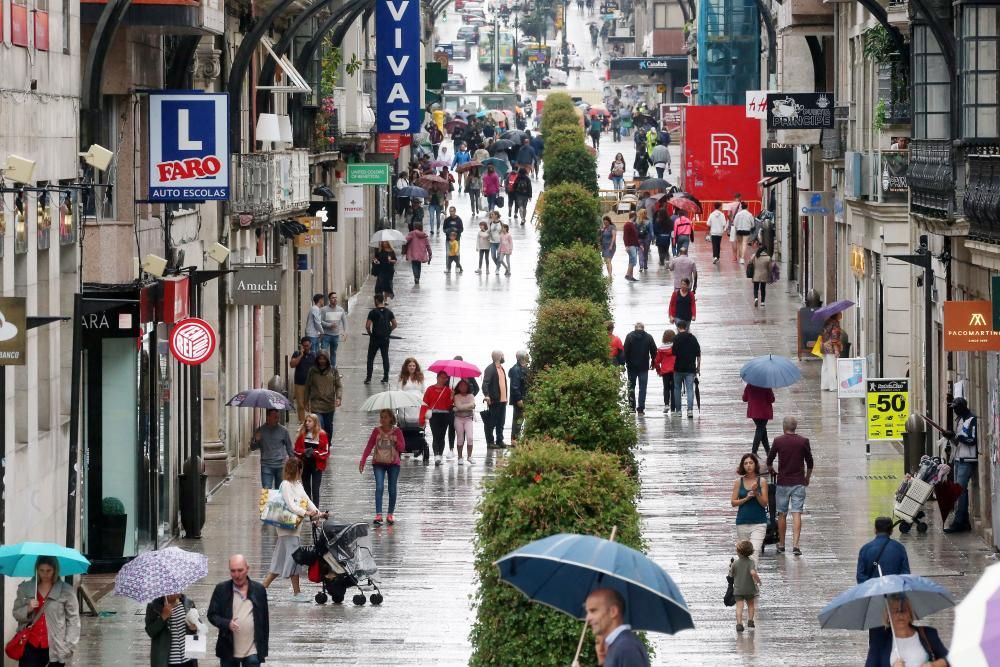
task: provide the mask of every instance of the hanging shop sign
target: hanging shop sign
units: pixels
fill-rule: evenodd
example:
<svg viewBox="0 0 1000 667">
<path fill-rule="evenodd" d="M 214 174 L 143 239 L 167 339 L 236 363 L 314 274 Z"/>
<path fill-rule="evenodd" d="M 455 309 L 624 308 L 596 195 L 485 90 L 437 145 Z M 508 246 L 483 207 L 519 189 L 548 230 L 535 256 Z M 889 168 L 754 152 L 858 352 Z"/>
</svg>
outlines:
<svg viewBox="0 0 1000 667">
<path fill-rule="evenodd" d="M 230 196 L 229 99 L 226 94 L 164 92 L 149 94 L 149 200 L 167 202 L 218 200 L 228 200 Z"/>
<path fill-rule="evenodd" d="M 410 133 L 419 132 L 423 113 L 421 102 L 421 70 L 420 55 L 421 13 L 419 0 L 375 0 L 376 39 L 378 44 L 376 70 L 378 106 L 376 118 L 377 132 Z"/>
<path fill-rule="evenodd" d="M 309 206 L 307 215 L 316 218 L 320 221 L 322 232 L 336 232 L 338 229 L 337 201 L 312 201 Z"/>
<path fill-rule="evenodd" d="M 649 72 L 664 71 L 670 69 L 682 69 L 687 66 L 688 56 L 637 57 L 612 58 L 609 62 L 609 69 L 613 72 Z"/>
<path fill-rule="evenodd" d="M 833 211 L 833 199 L 831 191 L 809 191 L 807 190 L 798 192 L 799 197 L 798 201 L 800 214 L 804 216 L 823 216 L 830 215 Z"/>
<path fill-rule="evenodd" d="M 766 114 L 767 128 L 780 130 L 795 129 L 832 129 L 834 125 L 834 99 L 832 94 L 826 93 L 767 93 Z"/>
<path fill-rule="evenodd" d="M 340 200 L 343 208 L 343 218 L 350 219 L 363 218 L 365 213 L 364 202 L 364 191 L 362 187 L 356 186 L 346 186 L 342 188 Z"/>
<path fill-rule="evenodd" d="M 905 378 L 891 379 L 878 378 L 866 380 L 867 428 L 867 441 L 888 440 L 901 440 L 905 429 L 905 423 L 909 413 L 909 380 Z"/>
<path fill-rule="evenodd" d="M 202 364 L 210 358 L 216 349 L 217 341 L 216 333 L 209 323 L 199 318 L 187 318 L 177 323 L 170 335 L 169 345 L 172 355 L 181 363 L 194 366 Z"/>
<path fill-rule="evenodd" d="M 189 278 L 185 276 L 172 276 L 161 279 L 162 293 L 160 320 L 166 323 L 176 323 L 189 317 Z"/>
<path fill-rule="evenodd" d="M 762 168 L 764 177 L 781 176 L 791 176 L 796 165 L 796 161 L 794 149 L 790 148 L 764 148 L 762 151 Z"/>
<path fill-rule="evenodd" d="M 908 150 L 882 152 L 880 156 L 880 183 L 882 192 L 886 194 L 900 194 L 904 196 L 908 194 L 907 172 L 908 168 Z"/>
<path fill-rule="evenodd" d="M 26 299 L 22 297 L 0 297 L 0 366 L 15 366 L 26 365 Z"/>
<path fill-rule="evenodd" d="M 943 342 L 945 351 L 1000 351 L 1000 333 L 992 329 L 992 301 L 981 301 L 945 301 L 943 312 Z"/>
<path fill-rule="evenodd" d="M 346 183 L 350 185 L 375 185 L 384 186 L 390 184 L 391 174 L 391 165 L 384 163 L 352 163 L 347 165 L 346 176 Z"/>
<path fill-rule="evenodd" d="M 253 305 L 278 306 L 281 302 L 281 294 L 280 289 L 281 271 L 280 267 L 251 267 L 237 267 L 232 279 L 232 303 L 236 305 Z"/>
<path fill-rule="evenodd" d="M 746 117 L 761 120 L 766 120 L 767 116 L 767 96 L 774 91 L 753 90 L 755 91 L 745 91 L 745 109 Z"/>
<path fill-rule="evenodd" d="M 862 358 L 837 358 L 837 367 L 838 398 L 842 399 L 849 398 L 866 398 L 866 360 Z"/>
<path fill-rule="evenodd" d="M 377 136 L 377 148 L 378 152 L 392 154 L 394 158 L 398 159 L 402 143 L 402 135 L 391 133 L 379 133 Z"/>
</svg>

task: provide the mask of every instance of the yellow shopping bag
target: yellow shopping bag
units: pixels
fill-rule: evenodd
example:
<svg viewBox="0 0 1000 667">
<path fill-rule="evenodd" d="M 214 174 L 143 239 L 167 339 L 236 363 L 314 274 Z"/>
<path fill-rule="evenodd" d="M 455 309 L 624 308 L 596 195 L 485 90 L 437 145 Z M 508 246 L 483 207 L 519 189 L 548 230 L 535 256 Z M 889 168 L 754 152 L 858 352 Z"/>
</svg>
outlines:
<svg viewBox="0 0 1000 667">
<path fill-rule="evenodd" d="M 823 357 L 822 346 L 823 340 L 821 335 L 819 335 L 811 351 L 814 356 L 821 358 Z"/>
</svg>

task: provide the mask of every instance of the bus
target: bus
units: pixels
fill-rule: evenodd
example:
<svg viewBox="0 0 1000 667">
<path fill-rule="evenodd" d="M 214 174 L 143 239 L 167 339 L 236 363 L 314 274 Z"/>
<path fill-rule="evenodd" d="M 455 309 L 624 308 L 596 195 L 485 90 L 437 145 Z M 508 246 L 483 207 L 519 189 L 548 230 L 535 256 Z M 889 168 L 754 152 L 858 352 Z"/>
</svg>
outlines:
<svg viewBox="0 0 1000 667">
<path fill-rule="evenodd" d="M 512 69 L 514 62 L 513 52 L 514 50 L 514 42 L 512 34 L 508 32 L 499 32 L 499 60 L 498 65 L 500 69 Z M 490 70 L 493 66 L 493 32 L 483 32 L 478 48 L 478 56 L 479 68 L 483 70 Z"/>
</svg>

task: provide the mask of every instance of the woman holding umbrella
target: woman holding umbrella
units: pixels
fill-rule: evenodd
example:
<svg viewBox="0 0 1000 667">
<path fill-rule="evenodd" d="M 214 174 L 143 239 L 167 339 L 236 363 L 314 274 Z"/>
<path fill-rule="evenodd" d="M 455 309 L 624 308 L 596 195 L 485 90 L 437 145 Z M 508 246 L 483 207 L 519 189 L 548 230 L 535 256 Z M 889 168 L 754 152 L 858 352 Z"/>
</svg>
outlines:
<svg viewBox="0 0 1000 667">
<path fill-rule="evenodd" d="M 59 578 L 59 560 L 50 556 L 39 556 L 35 563 L 35 576 L 19 585 L 13 608 L 13 616 L 18 624 L 18 632 L 28 629 L 23 655 L 17 664 L 21 667 L 61 667 L 71 661 L 80 636 L 79 608 L 75 589 Z"/>
<path fill-rule="evenodd" d="M 389 505 L 386 519 L 389 525 L 394 525 L 394 512 L 397 494 L 397 485 L 400 468 L 400 453 L 405 451 L 405 440 L 402 430 L 397 426 L 395 414 L 392 410 L 384 409 L 379 412 L 380 425 L 373 429 L 359 463 L 359 473 L 363 474 L 367 458 L 372 455 L 372 465 L 375 481 L 375 503 L 376 515 L 373 523 L 377 526 L 382 524 L 382 503 L 386 477 L 389 483 Z"/>
<path fill-rule="evenodd" d="M 842 346 L 841 341 L 841 331 L 840 322 L 842 314 L 838 311 L 826 319 L 822 333 L 822 340 L 821 349 L 823 356 L 821 375 L 821 390 L 828 391 L 837 391 L 837 375 L 836 360 L 840 355 Z"/>
<path fill-rule="evenodd" d="M 389 241 L 382 241 L 373 259 L 373 265 L 376 278 L 375 293 L 382 293 L 385 297 L 390 299 L 394 298 L 393 285 L 394 271 L 397 260 L 396 255 Z"/>
<path fill-rule="evenodd" d="M 946 658 L 948 652 L 934 627 L 913 625 L 914 616 L 910 602 L 904 595 L 890 597 L 887 601 L 886 621 L 883 627 L 871 629 L 869 636 L 869 648 L 865 667 L 948 667 L 949 663 Z"/>
<path fill-rule="evenodd" d="M 150 653 L 150 667 L 197 667 L 198 660 L 185 660 L 185 637 L 198 631 L 197 625 L 188 620 L 191 616 L 190 612 L 194 610 L 193 616 L 197 617 L 197 611 L 193 601 L 182 593 L 158 597 L 147 605 L 145 617 L 145 631 L 151 640 Z"/>
<path fill-rule="evenodd" d="M 772 389 L 747 383 L 742 398 L 743 402 L 747 403 L 747 417 L 751 419 L 755 425 L 755 432 L 751 451 L 755 456 L 760 445 L 764 447 L 765 455 L 769 453 L 770 449 L 767 431 L 767 424 L 773 417 L 773 405 L 775 397 Z"/>
<path fill-rule="evenodd" d="M 426 389 L 423 397 L 424 413 L 430 412 L 429 420 L 432 433 L 432 444 L 435 460 L 435 465 L 441 465 L 448 425 L 450 420 L 453 403 L 452 391 L 449 385 L 449 375 L 443 371 L 438 371 L 436 378 L 436 383 Z"/>
</svg>

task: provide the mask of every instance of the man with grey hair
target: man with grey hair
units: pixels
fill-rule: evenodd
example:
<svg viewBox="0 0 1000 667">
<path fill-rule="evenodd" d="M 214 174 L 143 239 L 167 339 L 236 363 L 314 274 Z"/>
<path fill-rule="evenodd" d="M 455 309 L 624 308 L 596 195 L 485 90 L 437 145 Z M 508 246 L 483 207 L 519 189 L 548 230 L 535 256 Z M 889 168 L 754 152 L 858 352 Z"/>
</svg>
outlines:
<svg viewBox="0 0 1000 667">
<path fill-rule="evenodd" d="M 635 410 L 640 415 L 644 414 L 648 377 L 648 372 L 653 366 L 657 350 L 656 340 L 646 331 L 642 322 L 636 322 L 634 330 L 627 335 L 624 342 L 624 352 L 628 383 L 629 404 L 631 409 Z M 637 379 L 639 386 L 638 404 L 636 403 L 635 390 Z"/>
<path fill-rule="evenodd" d="M 495 432 L 495 437 L 492 444 L 487 436 L 487 445 L 502 448 L 506 447 L 503 437 L 508 399 L 508 378 L 503 366 L 505 359 L 502 351 L 494 350 L 491 355 L 493 363 L 484 370 L 482 388 L 485 402 L 489 412 L 490 426 L 488 436 Z"/>
<path fill-rule="evenodd" d="M 795 417 L 787 416 L 783 419 L 783 434 L 774 440 L 766 462 L 770 470 L 776 458 L 779 463 L 776 488 L 776 510 L 778 514 L 778 542 L 777 551 L 782 554 L 785 550 L 786 515 L 791 513 L 793 521 L 793 555 L 802 556 L 799 545 L 801 526 L 801 517 L 806 497 L 806 488 L 809 484 L 814 464 L 809 440 L 796 433 L 797 421 Z"/>
<path fill-rule="evenodd" d="M 516 353 L 516 363 L 509 372 L 510 386 L 510 401 L 513 406 L 513 418 L 511 432 L 511 444 L 516 445 L 521 433 L 524 417 L 524 401 L 526 394 L 526 376 L 529 356 L 527 351 L 521 350 Z"/>
</svg>

